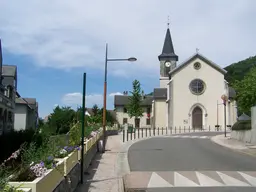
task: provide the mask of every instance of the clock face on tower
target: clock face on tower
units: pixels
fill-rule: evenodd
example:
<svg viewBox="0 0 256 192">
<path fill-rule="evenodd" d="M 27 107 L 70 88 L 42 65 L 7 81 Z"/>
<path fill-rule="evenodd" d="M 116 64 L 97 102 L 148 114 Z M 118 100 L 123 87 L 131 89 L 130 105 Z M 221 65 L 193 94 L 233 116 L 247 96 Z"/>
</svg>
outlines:
<svg viewBox="0 0 256 192">
<path fill-rule="evenodd" d="M 168 67 L 172 66 L 171 65 L 171 64 L 168 60 L 166 63 L 165 61 L 165 66 Z"/>
</svg>

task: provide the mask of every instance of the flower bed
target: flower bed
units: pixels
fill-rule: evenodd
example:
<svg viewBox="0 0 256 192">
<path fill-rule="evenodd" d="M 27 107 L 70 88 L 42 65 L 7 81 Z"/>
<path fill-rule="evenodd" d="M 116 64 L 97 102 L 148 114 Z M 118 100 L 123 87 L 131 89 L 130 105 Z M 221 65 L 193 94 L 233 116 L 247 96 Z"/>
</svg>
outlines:
<svg viewBox="0 0 256 192">
<path fill-rule="evenodd" d="M 74 167 L 78 164 L 81 157 L 81 151 L 80 153 L 81 146 L 66 146 L 62 147 L 53 145 L 52 143 L 47 143 L 48 147 L 40 148 L 43 151 L 35 152 L 35 147 L 32 145 L 27 148 L 25 153 L 23 149 L 22 157 L 19 157 L 24 160 L 23 164 L 23 168 L 14 174 L 9 177 L 10 182 L 8 183 L 12 186 L 26 190 L 30 189 L 34 192 L 50 192 L 54 190 L 64 179 Z M 102 134 L 102 130 L 91 132 L 89 140 L 85 138 L 84 152 L 82 153 L 86 156 L 91 147 L 97 142 Z M 13 153 L 12 157 L 18 157 L 20 152 L 20 151 Z M 28 160 L 34 159 L 36 163 L 32 163 L 28 164 Z M 73 141 L 73 144 L 78 142 L 77 141 Z M 11 159 L 10 157 L 5 163 Z M 43 160 L 38 161 L 42 158 Z M 6 192 L 11 192 L 10 190 Z"/>
</svg>

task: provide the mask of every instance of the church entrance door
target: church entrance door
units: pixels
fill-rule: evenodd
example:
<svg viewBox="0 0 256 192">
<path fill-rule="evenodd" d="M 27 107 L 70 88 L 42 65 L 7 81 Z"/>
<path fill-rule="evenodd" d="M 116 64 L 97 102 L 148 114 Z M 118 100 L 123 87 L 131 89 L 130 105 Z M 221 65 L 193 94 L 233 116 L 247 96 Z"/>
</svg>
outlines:
<svg viewBox="0 0 256 192">
<path fill-rule="evenodd" d="M 193 109 L 192 116 L 192 127 L 195 129 L 202 129 L 203 121 L 203 116 L 202 109 L 200 107 L 196 107 Z"/>
</svg>

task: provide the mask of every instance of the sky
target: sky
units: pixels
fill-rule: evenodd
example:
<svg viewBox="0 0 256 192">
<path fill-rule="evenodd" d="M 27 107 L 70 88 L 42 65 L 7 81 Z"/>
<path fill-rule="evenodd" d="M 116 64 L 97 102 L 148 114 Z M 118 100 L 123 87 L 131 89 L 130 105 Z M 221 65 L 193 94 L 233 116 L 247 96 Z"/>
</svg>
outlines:
<svg viewBox="0 0 256 192">
<path fill-rule="evenodd" d="M 52 112 L 55 106 L 70 106 L 74 108 L 81 105 L 83 84 L 83 73 L 86 73 L 86 106 L 91 107 L 95 104 L 102 108 L 103 96 L 105 46 L 108 42 L 108 57 L 118 59 L 137 57 L 137 62 L 108 62 L 107 109 L 114 109 L 114 95 L 123 93 L 123 91 L 131 91 L 133 79 L 137 79 L 141 82 L 141 86 L 145 93 L 150 93 L 155 87 L 159 87 L 159 66 L 158 55 L 161 54 L 169 15 L 170 27 L 175 52 L 179 57 L 178 65 L 187 59 L 196 52 L 197 47 L 201 54 L 223 67 L 255 55 L 256 47 L 256 11 L 256 0 L 216 0 L 212 1 L 198 0 L 131 0 L 127 1 L 113 0 L 99 0 L 95 1 L 87 0 L 24 0 L 20 1 L 10 0 L 0 0 L 0 37 L 2 41 L 3 57 L 3 64 L 18 65 L 18 91 L 22 97 L 36 98 L 39 104 L 39 111 L 40 117 L 44 117 Z"/>
</svg>

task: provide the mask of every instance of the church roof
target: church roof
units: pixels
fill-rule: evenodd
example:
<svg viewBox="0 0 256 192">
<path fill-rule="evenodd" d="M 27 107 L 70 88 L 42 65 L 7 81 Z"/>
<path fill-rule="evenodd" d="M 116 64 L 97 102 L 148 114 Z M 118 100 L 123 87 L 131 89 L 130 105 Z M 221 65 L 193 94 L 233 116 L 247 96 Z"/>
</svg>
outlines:
<svg viewBox="0 0 256 192">
<path fill-rule="evenodd" d="M 153 94 L 154 99 L 167 99 L 167 88 L 155 88 Z"/>
<path fill-rule="evenodd" d="M 159 60 L 165 59 L 169 59 L 173 58 L 177 61 L 178 61 L 178 57 L 175 53 L 174 50 L 171 36 L 169 27 L 166 32 L 165 40 L 164 43 L 161 55 L 158 56 Z"/>
<path fill-rule="evenodd" d="M 114 106 L 124 106 L 129 104 L 129 97 L 131 96 L 125 95 L 115 95 L 114 98 Z M 154 96 L 145 96 L 143 100 L 142 101 L 141 105 L 144 106 L 150 106 L 152 105 L 153 97 Z"/>
<path fill-rule="evenodd" d="M 222 68 L 218 65 L 213 62 L 202 55 L 198 53 L 197 53 L 184 62 L 171 71 L 170 70 L 169 75 L 171 75 L 177 72 L 186 66 L 190 63 L 197 58 L 198 58 L 202 60 L 208 64 L 212 67 L 219 71 L 220 73 L 225 74 L 228 72 Z"/>
</svg>

